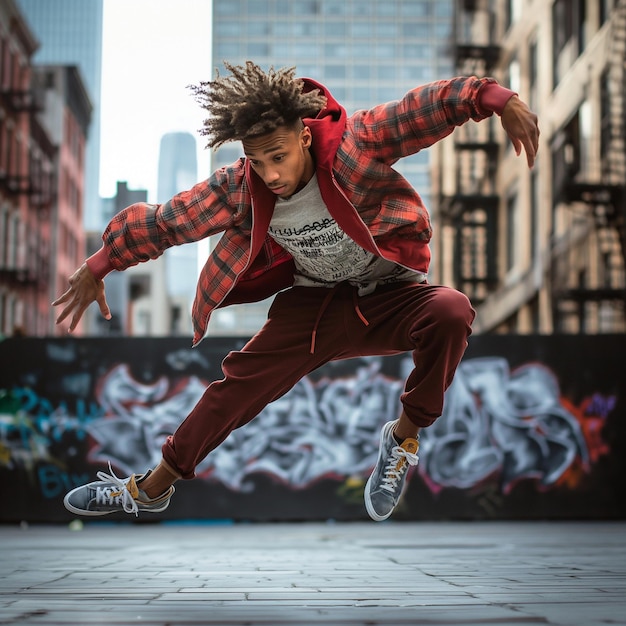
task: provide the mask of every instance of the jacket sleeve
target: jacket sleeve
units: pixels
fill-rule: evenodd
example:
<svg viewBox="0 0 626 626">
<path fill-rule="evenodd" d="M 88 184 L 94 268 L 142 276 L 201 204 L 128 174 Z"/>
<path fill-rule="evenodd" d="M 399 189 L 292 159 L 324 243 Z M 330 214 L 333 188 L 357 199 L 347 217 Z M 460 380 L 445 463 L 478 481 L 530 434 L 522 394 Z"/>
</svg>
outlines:
<svg viewBox="0 0 626 626">
<path fill-rule="evenodd" d="M 102 278 L 112 270 L 124 270 L 141 262 L 157 258 L 169 247 L 197 241 L 222 232 L 243 222 L 250 203 L 245 202 L 246 190 L 243 167 L 239 161 L 235 166 L 218 170 L 207 180 L 199 183 L 189 190 L 178 194 L 164 204 L 134 203 L 113 217 L 104 232 L 102 248 L 87 260 L 87 265 L 97 278 Z M 237 194 L 229 193 L 228 189 L 237 189 Z"/>
<path fill-rule="evenodd" d="M 451 133 L 455 128 L 471 120 L 480 121 L 501 110 L 514 93 L 499 86 L 493 78 L 459 77 L 427 84 L 409 91 L 402 99 L 379 105 L 369 110 L 357 112 L 348 120 L 353 127 L 356 144 L 373 158 L 391 164 L 401 158 L 415 153 L 436 143 Z M 483 88 L 488 93 L 489 97 L 482 97 Z"/>
</svg>

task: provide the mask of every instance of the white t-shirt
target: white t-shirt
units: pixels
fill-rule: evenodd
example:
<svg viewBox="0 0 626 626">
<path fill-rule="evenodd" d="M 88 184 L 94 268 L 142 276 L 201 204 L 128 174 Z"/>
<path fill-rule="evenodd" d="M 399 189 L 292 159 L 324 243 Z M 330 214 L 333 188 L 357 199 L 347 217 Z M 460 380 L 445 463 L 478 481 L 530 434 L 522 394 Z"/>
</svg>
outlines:
<svg viewBox="0 0 626 626">
<path fill-rule="evenodd" d="M 373 292 L 378 284 L 403 281 L 421 282 L 426 279 L 425 275 L 374 255 L 362 248 L 345 234 L 330 214 L 321 196 L 315 174 L 306 186 L 288 199 L 278 198 L 269 227 L 269 235 L 292 255 L 296 265 L 295 286 L 315 286 L 332 287 L 341 282 L 346 281 L 358 287 L 359 296 Z"/>
</svg>

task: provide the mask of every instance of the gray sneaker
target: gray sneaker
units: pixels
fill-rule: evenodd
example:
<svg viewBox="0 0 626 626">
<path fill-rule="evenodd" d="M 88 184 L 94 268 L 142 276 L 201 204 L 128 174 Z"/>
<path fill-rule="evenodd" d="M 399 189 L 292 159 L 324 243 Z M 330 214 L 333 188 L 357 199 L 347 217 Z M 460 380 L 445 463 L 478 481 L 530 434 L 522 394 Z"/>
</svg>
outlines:
<svg viewBox="0 0 626 626">
<path fill-rule="evenodd" d="M 399 445 L 392 434 L 396 422 L 392 421 L 385 424 L 381 433 L 379 452 L 377 463 L 366 484 L 364 494 L 366 509 L 370 517 L 376 521 L 383 521 L 391 515 L 401 496 L 404 487 L 409 466 L 416 466 L 420 458 L 416 455 L 420 445 L 417 439 L 407 438 Z"/>
<path fill-rule="evenodd" d="M 149 475 L 151 470 L 141 476 L 135 474 L 123 479 L 116 476 L 109 465 L 110 474 L 98 471 L 97 476 L 100 480 L 75 488 L 66 495 L 63 502 L 66 509 L 75 514 L 86 516 L 100 516 L 121 511 L 138 515 L 139 511 L 158 513 L 166 509 L 175 490 L 172 485 L 164 494 L 151 500 L 137 485 Z"/>
</svg>

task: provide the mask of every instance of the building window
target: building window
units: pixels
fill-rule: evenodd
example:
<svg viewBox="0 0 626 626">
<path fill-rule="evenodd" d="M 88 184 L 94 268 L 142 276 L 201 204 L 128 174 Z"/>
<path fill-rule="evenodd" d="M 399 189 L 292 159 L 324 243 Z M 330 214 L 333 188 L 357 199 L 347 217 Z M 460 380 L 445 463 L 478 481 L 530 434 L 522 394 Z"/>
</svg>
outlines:
<svg viewBox="0 0 626 626">
<path fill-rule="evenodd" d="M 552 10 L 553 54 L 553 77 L 554 87 L 558 84 L 585 47 L 585 0 L 555 0 Z"/>
<path fill-rule="evenodd" d="M 601 27 L 605 22 L 609 20 L 611 12 L 615 5 L 616 0 L 600 0 L 598 4 L 599 12 L 599 23 Z"/>
<path fill-rule="evenodd" d="M 400 4 L 400 12 L 402 16 L 421 17 L 428 16 L 431 3 L 429 0 L 406 0 L 405 2 Z"/>
<path fill-rule="evenodd" d="M 377 76 L 378 80 L 383 81 L 392 81 L 396 79 L 396 65 L 382 65 L 377 67 Z"/>
<path fill-rule="evenodd" d="M 538 244 L 539 226 L 540 204 L 541 200 L 539 192 L 539 183 L 538 168 L 536 168 L 531 172 L 530 185 L 530 194 L 531 198 L 530 215 L 531 220 L 530 229 L 530 247 L 531 263 L 534 263 L 535 259 L 537 256 L 539 247 Z"/>
<path fill-rule="evenodd" d="M 6 146 L 8 145 L 8 129 L 6 120 L 4 118 L 0 118 L 0 174 L 6 174 L 6 165 L 8 161 L 8 157 L 7 150 Z"/>
<path fill-rule="evenodd" d="M 248 14 L 255 15 L 261 15 L 266 16 L 269 12 L 268 0 L 254 0 L 248 3 L 247 10 Z"/>
<path fill-rule="evenodd" d="M 609 72 L 607 68 L 603 73 L 600 79 L 600 88 L 601 92 L 600 97 L 600 151 L 601 155 L 608 155 L 611 143 L 611 129 L 610 102 L 611 92 Z"/>
<path fill-rule="evenodd" d="M 289 43 L 277 41 L 273 43 L 273 58 L 278 60 L 279 63 L 282 64 L 286 63 L 286 59 L 291 58 L 291 46 Z"/>
<path fill-rule="evenodd" d="M 296 37 L 314 37 L 318 35 L 320 29 L 318 23 L 312 23 L 294 22 L 289 25 L 289 27 L 292 35 Z M 270 34 L 268 25 L 268 34 Z M 328 27 L 327 30 L 328 33 Z"/>
<path fill-rule="evenodd" d="M 268 22 L 262 21 L 249 21 L 246 26 L 248 36 L 267 36 L 271 34 L 271 26 Z"/>
<path fill-rule="evenodd" d="M 4 291 L 0 290 L 0 333 L 7 334 L 8 329 L 7 312 L 7 296 Z"/>
<path fill-rule="evenodd" d="M 327 15 L 343 15 L 348 14 L 349 8 L 346 4 L 345 0 L 326 0 L 324 3 L 324 13 Z M 314 5 L 318 3 L 312 2 L 310 3 Z M 318 12 L 315 9 L 310 12 Z"/>
<path fill-rule="evenodd" d="M 538 55 L 538 46 L 536 33 L 533 33 L 529 46 L 529 62 L 528 75 L 530 84 L 529 85 L 529 105 L 532 111 L 538 109 L 538 74 L 539 70 Z"/>
<path fill-rule="evenodd" d="M 580 123 L 578 111 L 569 122 L 560 130 L 556 133 L 552 143 L 552 173 L 554 196 L 554 201 L 559 202 L 566 183 L 572 179 L 580 171 L 581 165 L 580 132 Z"/>
<path fill-rule="evenodd" d="M 507 31 L 509 27 L 520 19 L 522 12 L 522 0 L 506 0 L 505 9 L 505 28 Z"/>
<path fill-rule="evenodd" d="M 269 56 L 269 45 L 265 43 L 258 43 L 252 42 L 247 44 L 248 55 L 250 58 L 254 58 L 265 57 Z"/>
<path fill-rule="evenodd" d="M 514 92 L 519 93 L 521 89 L 521 74 L 520 65 L 519 61 L 515 57 L 511 61 L 509 66 L 508 77 L 509 88 Z"/>
<path fill-rule="evenodd" d="M 507 272 L 513 269 L 518 259 L 519 241 L 521 234 L 519 220 L 519 205 L 517 193 L 513 193 L 507 199 L 506 248 L 506 270 Z"/>
<path fill-rule="evenodd" d="M 581 105 L 578 112 L 580 133 L 580 167 L 583 177 L 589 177 L 592 173 L 593 166 L 592 163 L 593 153 L 592 149 L 593 137 L 593 110 L 590 100 L 585 100 Z"/>
<path fill-rule="evenodd" d="M 382 16 L 395 17 L 396 9 L 395 3 L 391 2 L 377 2 L 374 9 L 377 16 Z"/>
<path fill-rule="evenodd" d="M 152 328 L 152 321 L 150 311 L 142 310 L 137 313 L 135 333 L 133 334 L 140 335 L 150 335 Z"/>
<path fill-rule="evenodd" d="M 393 44 L 388 44 L 380 43 L 376 46 L 376 50 L 375 54 L 377 59 L 383 59 L 381 58 L 389 59 L 394 58 L 395 54 L 395 48 Z"/>
<path fill-rule="evenodd" d="M 413 40 L 417 39 L 428 40 L 432 29 L 432 25 L 427 22 L 423 22 L 417 23 L 413 22 L 409 22 L 404 24 L 402 28 L 403 36 L 409 39 L 413 38 Z"/>
<path fill-rule="evenodd" d="M 238 58 L 240 55 L 239 53 L 240 47 L 238 43 L 220 42 L 217 46 L 217 55 L 218 59 L 222 60 L 226 60 Z"/>
<path fill-rule="evenodd" d="M 232 21 L 224 20 L 220 22 L 219 29 L 219 37 L 237 37 L 240 35 L 242 28 L 240 21 Z"/>
<path fill-rule="evenodd" d="M 342 79 L 346 78 L 346 67 L 343 65 L 326 65 L 324 68 L 324 74 L 327 79 Z"/>
<path fill-rule="evenodd" d="M 0 268 L 3 268 L 7 266 L 7 261 L 8 257 L 7 253 L 9 248 L 9 214 L 8 209 L 2 208 L 0 211 Z"/>
<path fill-rule="evenodd" d="M 241 2 L 234 0 L 228 2 L 216 2 L 214 5 L 214 9 L 218 15 L 241 15 L 242 11 Z"/>
<path fill-rule="evenodd" d="M 294 0 L 292 7 L 293 13 L 296 15 L 316 15 L 319 11 L 318 2 L 311 0 Z M 330 13 L 337 11 L 337 8 L 342 8 L 334 6 L 339 3 L 334 2 L 332 3 L 328 3 L 327 12 Z"/>
<path fill-rule="evenodd" d="M 398 36 L 398 25 L 395 23 L 382 21 L 375 23 L 376 33 L 378 37 L 394 38 Z"/>
<path fill-rule="evenodd" d="M 368 39 L 372 37 L 372 26 L 374 25 L 369 22 L 356 22 L 351 24 L 351 33 L 352 37 L 364 38 L 368 38 Z"/>
<path fill-rule="evenodd" d="M 293 53 L 293 57 L 297 59 L 301 59 L 310 60 L 311 54 L 311 46 L 307 43 L 295 42 L 292 47 Z"/>
<path fill-rule="evenodd" d="M 353 74 L 355 79 L 360 80 L 369 80 L 371 76 L 371 65 L 356 65 L 353 69 Z"/>
<path fill-rule="evenodd" d="M 344 102 L 346 99 L 346 88 L 342 86 L 334 85 L 332 87 L 332 91 L 333 95 L 338 102 Z"/>
</svg>

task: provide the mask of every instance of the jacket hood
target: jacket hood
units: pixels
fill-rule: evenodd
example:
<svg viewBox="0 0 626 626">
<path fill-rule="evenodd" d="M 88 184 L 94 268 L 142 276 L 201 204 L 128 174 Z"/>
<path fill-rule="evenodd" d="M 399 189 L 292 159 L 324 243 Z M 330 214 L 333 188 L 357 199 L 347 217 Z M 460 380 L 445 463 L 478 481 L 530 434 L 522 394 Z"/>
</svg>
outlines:
<svg viewBox="0 0 626 626">
<path fill-rule="evenodd" d="M 304 85 L 303 92 L 307 93 L 316 89 L 327 99 L 326 107 L 320 111 L 315 118 L 306 118 L 302 121 L 311 129 L 313 140 L 311 149 L 316 159 L 316 164 L 330 170 L 337 150 L 346 127 L 347 115 L 345 110 L 335 99 L 325 86 L 310 78 L 303 78 Z"/>
</svg>

